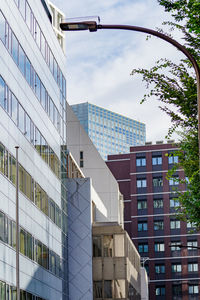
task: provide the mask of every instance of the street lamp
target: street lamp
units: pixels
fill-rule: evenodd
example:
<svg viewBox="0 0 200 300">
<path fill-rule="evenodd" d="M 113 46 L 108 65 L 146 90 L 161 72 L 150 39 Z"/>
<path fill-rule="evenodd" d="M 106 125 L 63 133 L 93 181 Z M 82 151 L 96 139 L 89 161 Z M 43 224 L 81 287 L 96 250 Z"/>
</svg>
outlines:
<svg viewBox="0 0 200 300">
<path fill-rule="evenodd" d="M 199 151 L 199 166 L 200 164 L 200 70 L 196 60 L 186 48 L 175 40 L 168 36 L 160 32 L 147 28 L 140 27 L 136 26 L 126 25 L 105 25 L 99 24 L 98 25 L 96 21 L 84 21 L 78 22 L 72 21 L 74 22 L 69 22 L 61 23 L 60 26 L 61 30 L 66 31 L 70 31 L 89 30 L 90 32 L 94 32 L 100 29 L 108 29 L 127 30 L 141 32 L 149 34 L 157 37 L 162 39 L 176 47 L 179 50 L 186 55 L 187 58 L 189 59 L 193 66 L 195 71 L 197 82 L 197 94 L 198 116 L 198 129 Z"/>
</svg>

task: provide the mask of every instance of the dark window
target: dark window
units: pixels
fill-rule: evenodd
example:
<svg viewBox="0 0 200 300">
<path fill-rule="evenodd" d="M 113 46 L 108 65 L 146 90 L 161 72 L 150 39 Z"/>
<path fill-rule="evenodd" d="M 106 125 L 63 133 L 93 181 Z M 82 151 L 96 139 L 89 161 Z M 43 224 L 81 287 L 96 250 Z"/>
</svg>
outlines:
<svg viewBox="0 0 200 300">
<path fill-rule="evenodd" d="M 147 253 L 148 251 L 148 244 L 146 243 L 139 243 L 138 246 L 138 252 L 141 253 Z"/>
<path fill-rule="evenodd" d="M 110 280 L 105 280 L 104 283 L 104 298 L 112 298 L 112 281 Z"/>
<path fill-rule="evenodd" d="M 158 274 L 164 274 L 165 272 L 165 265 L 163 264 L 156 264 L 155 267 L 155 273 Z"/>
<path fill-rule="evenodd" d="M 98 299 L 103 297 L 102 288 L 102 281 L 94 281 L 93 284 L 94 291 L 94 295 L 95 299 Z"/>
<path fill-rule="evenodd" d="M 138 200 L 137 205 L 138 210 L 142 209 L 146 209 L 147 207 L 147 200 Z"/>
<path fill-rule="evenodd" d="M 80 151 L 80 167 L 82 167 L 83 169 L 84 165 L 84 160 L 83 155 L 83 151 Z"/>
<path fill-rule="evenodd" d="M 101 249 L 101 236 L 93 236 L 93 257 L 100 257 L 102 256 Z"/>
<path fill-rule="evenodd" d="M 146 158 L 144 157 L 142 158 L 136 158 L 136 166 L 141 167 L 142 166 L 146 166 Z"/>
<path fill-rule="evenodd" d="M 162 177 L 157 177 L 153 178 L 153 186 L 155 187 L 159 187 L 163 186 L 163 181 Z"/>
<path fill-rule="evenodd" d="M 158 286 L 160 287 L 156 287 L 156 296 L 164 296 L 165 294 L 165 286 Z"/>
<path fill-rule="evenodd" d="M 182 288 L 181 284 L 176 284 L 178 285 L 173 284 L 175 285 L 172 285 L 172 295 L 175 296 L 182 296 Z"/>
<path fill-rule="evenodd" d="M 163 199 L 154 199 L 153 204 L 155 209 L 156 208 L 163 208 Z"/>
<path fill-rule="evenodd" d="M 199 288 L 197 284 L 195 285 L 189 285 L 188 287 L 189 295 L 192 295 L 197 294 L 195 295 L 199 294 Z"/>
<path fill-rule="evenodd" d="M 148 229 L 148 225 L 146 221 L 142 222 L 138 222 L 138 231 L 147 231 Z"/>
<path fill-rule="evenodd" d="M 154 230 L 164 230 L 164 224 L 163 220 L 158 220 L 154 221 Z"/>
<path fill-rule="evenodd" d="M 182 266 L 181 263 L 173 263 L 171 266 L 172 273 L 179 272 L 183 271 L 182 270 Z"/>
<path fill-rule="evenodd" d="M 162 165 L 162 156 L 155 156 L 157 157 L 152 157 L 152 165 Z"/>
<path fill-rule="evenodd" d="M 146 179 L 137 179 L 137 188 L 143 188 L 147 187 L 147 184 Z"/>
</svg>

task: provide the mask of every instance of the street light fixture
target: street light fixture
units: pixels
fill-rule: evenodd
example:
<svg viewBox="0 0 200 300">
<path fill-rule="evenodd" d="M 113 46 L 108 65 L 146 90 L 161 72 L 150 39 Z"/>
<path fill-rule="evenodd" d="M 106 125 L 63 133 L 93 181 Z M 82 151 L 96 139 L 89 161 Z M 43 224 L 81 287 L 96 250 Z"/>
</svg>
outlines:
<svg viewBox="0 0 200 300">
<path fill-rule="evenodd" d="M 162 39 L 176 47 L 179 50 L 186 55 L 187 58 L 189 59 L 193 66 L 195 71 L 197 82 L 197 94 L 198 116 L 198 129 L 199 151 L 199 166 L 200 164 L 200 70 L 196 60 L 186 48 L 175 40 L 168 36 L 160 32 L 147 28 L 135 26 L 127 25 L 105 25 L 99 24 L 98 25 L 96 21 L 86 21 L 76 22 L 72 21 L 74 22 L 68 22 L 62 23 L 60 24 L 60 28 L 64 31 L 71 31 L 88 30 L 91 32 L 95 32 L 100 29 L 128 30 L 146 33 L 157 37 Z"/>
</svg>

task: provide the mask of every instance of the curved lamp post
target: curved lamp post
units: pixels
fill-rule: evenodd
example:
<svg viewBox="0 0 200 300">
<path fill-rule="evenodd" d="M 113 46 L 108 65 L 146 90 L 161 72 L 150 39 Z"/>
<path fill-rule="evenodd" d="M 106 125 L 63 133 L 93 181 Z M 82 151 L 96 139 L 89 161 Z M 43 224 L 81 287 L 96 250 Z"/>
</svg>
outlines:
<svg viewBox="0 0 200 300">
<path fill-rule="evenodd" d="M 149 34 L 157 37 L 171 44 L 181 51 L 181 52 L 185 54 L 188 59 L 189 59 L 193 66 L 196 74 L 197 84 L 197 94 L 198 116 L 198 129 L 199 151 L 199 165 L 200 163 L 200 69 L 195 59 L 187 49 L 182 45 L 175 40 L 164 34 L 154 30 L 147 28 L 140 27 L 136 26 L 126 25 L 106 25 L 98 24 L 94 21 L 86 21 L 84 22 L 78 22 L 62 23 L 60 24 L 60 28 L 64 31 L 70 31 L 89 30 L 90 32 L 94 32 L 100 29 L 108 29 L 127 30 L 141 32 Z"/>
</svg>

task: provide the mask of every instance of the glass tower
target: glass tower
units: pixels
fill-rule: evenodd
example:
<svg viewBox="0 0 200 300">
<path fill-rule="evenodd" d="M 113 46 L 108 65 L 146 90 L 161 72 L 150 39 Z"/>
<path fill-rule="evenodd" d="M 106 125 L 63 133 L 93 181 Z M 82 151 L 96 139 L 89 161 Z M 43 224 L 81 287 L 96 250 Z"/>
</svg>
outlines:
<svg viewBox="0 0 200 300">
<path fill-rule="evenodd" d="M 81 124 L 89 136 L 104 160 L 106 160 L 108 155 L 118 153 L 128 153 L 130 146 L 144 145 L 146 140 L 146 128 L 145 124 L 124 116 L 113 112 L 87 102 L 83 103 L 72 105 L 71 106 L 74 112 L 78 118 Z"/>
</svg>

